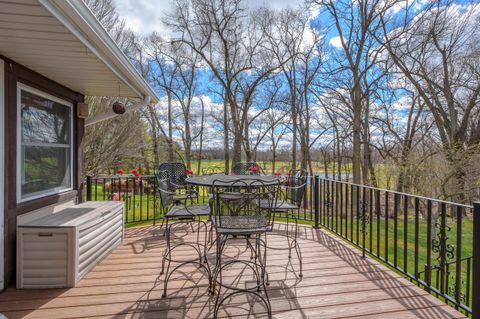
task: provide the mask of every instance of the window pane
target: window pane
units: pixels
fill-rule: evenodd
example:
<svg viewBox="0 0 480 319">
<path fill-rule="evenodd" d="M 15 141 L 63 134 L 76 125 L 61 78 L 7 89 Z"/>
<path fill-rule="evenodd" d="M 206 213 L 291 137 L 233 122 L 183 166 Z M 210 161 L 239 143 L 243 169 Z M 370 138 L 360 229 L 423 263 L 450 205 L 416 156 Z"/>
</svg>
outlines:
<svg viewBox="0 0 480 319">
<path fill-rule="evenodd" d="M 43 143 L 70 144 L 70 108 L 61 104 L 26 91 L 22 90 L 21 99 L 22 142 L 29 143 Z"/>
<path fill-rule="evenodd" d="M 22 198 L 51 191 L 57 188 L 71 188 L 70 148 L 56 147 L 52 147 L 22 146 L 22 159 L 23 157 L 22 169 L 23 173 L 21 182 Z"/>
</svg>

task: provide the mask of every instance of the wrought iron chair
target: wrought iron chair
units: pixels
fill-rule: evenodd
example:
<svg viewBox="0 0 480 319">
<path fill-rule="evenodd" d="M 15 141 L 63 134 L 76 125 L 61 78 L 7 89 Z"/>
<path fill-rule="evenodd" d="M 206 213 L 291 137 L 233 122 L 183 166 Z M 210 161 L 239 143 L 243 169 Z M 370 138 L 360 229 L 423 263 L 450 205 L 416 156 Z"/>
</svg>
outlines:
<svg viewBox="0 0 480 319">
<path fill-rule="evenodd" d="M 196 264 L 206 269 L 209 279 L 209 292 L 211 285 L 211 274 L 210 269 L 206 261 L 206 252 L 208 232 L 208 227 L 206 222 L 200 218 L 210 216 L 210 207 L 206 204 L 201 204 L 187 205 L 188 197 L 180 204 L 178 200 L 174 200 L 175 192 L 168 190 L 168 180 L 165 178 L 158 180 L 158 191 L 160 194 L 160 200 L 163 211 L 164 211 L 165 231 L 167 246 L 163 254 L 161 274 L 165 274 L 164 285 L 164 290 L 162 296 L 166 298 L 168 282 L 172 274 L 181 267 L 191 263 Z M 196 220 L 198 224 L 197 237 L 196 243 L 191 243 L 184 241 L 175 244 L 172 240 L 172 234 L 176 227 L 189 223 L 193 231 L 193 224 Z M 194 249 L 198 257 L 187 260 L 176 260 L 172 258 L 172 251 L 181 246 L 188 246 Z M 204 225 L 204 244 L 200 243 L 201 225 Z M 172 270 L 170 267 L 172 262 L 179 263 Z"/>
<path fill-rule="evenodd" d="M 279 187 L 279 183 L 268 183 L 264 181 L 252 179 L 245 179 L 241 181 L 226 182 L 218 180 L 213 183 L 214 206 L 212 211 L 211 220 L 216 232 L 216 262 L 212 277 L 213 292 L 217 294 L 214 310 L 214 318 L 218 317 L 218 312 L 225 300 L 239 293 L 246 293 L 253 294 L 265 303 L 269 318 L 272 312 L 266 285 L 268 278 L 266 270 L 266 234 L 271 231 L 273 224 L 271 207 L 275 206 Z M 253 272 L 256 284 L 250 287 L 233 286 L 223 282 L 222 271 L 236 263 L 242 263 Z M 222 256 L 225 248 L 233 238 L 244 238 L 251 254 L 249 260 L 232 259 L 224 261 Z M 261 199 L 269 203 L 264 208 L 260 208 L 257 204 Z M 222 287 L 226 289 L 226 294 L 221 296 Z M 264 290 L 264 296 L 260 293 Z M 218 292 L 215 290 L 218 285 Z"/>
<path fill-rule="evenodd" d="M 174 197 L 174 201 L 175 200 L 181 201 L 187 198 L 197 198 L 199 194 L 195 190 L 187 185 L 186 180 L 187 176 L 186 171 L 186 166 L 182 163 L 163 163 L 155 168 L 155 173 L 157 180 L 162 179 L 166 179 L 168 184 L 168 190 L 177 192 Z M 182 192 L 183 189 L 186 192 Z"/>
<path fill-rule="evenodd" d="M 257 163 L 253 162 L 241 162 L 239 163 L 235 163 L 232 168 L 232 173 L 236 175 L 258 175 L 263 174 L 263 172 L 261 168 Z"/>
<path fill-rule="evenodd" d="M 280 192 L 278 200 L 271 207 L 274 217 L 281 216 L 283 215 L 286 219 L 286 236 L 288 243 L 288 248 L 267 247 L 271 249 L 288 249 L 289 253 L 288 257 L 291 258 L 291 253 L 294 248 L 299 261 L 299 277 L 303 277 L 303 265 L 301 251 L 297 238 L 298 238 L 298 218 L 302 203 L 305 194 L 307 183 L 307 176 L 298 174 L 297 177 L 288 177 L 285 184 L 280 187 Z M 258 204 L 260 208 L 266 208 L 273 203 L 261 199 Z M 294 219 L 294 228 L 295 226 L 293 237 L 290 231 L 290 219 Z"/>
</svg>

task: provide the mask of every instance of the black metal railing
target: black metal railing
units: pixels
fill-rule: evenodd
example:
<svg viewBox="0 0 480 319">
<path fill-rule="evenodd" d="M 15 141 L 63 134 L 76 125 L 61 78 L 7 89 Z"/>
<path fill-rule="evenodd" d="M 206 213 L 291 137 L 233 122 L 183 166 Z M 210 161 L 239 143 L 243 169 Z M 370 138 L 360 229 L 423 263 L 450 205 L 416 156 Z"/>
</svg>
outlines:
<svg viewBox="0 0 480 319">
<path fill-rule="evenodd" d="M 87 176 L 86 181 L 86 195 L 85 200 L 90 201 L 103 201 L 107 200 L 124 201 L 126 210 L 125 219 L 125 224 L 144 222 L 150 221 L 154 222 L 162 217 L 159 199 L 157 195 L 156 180 L 154 175 L 139 176 L 141 177 L 127 176 L 105 176 L 97 177 Z M 302 208 L 296 213 L 299 220 L 309 223 L 313 223 L 315 216 L 313 210 L 314 195 L 313 186 L 314 177 L 310 175 L 307 179 L 307 187 L 302 204 Z M 195 188 L 199 195 L 196 201 L 207 203 L 210 190 L 208 187 L 202 187 L 196 186 Z"/>
<path fill-rule="evenodd" d="M 313 188 L 314 197 L 315 227 L 322 227 L 327 229 L 358 247 L 364 255 L 368 254 L 381 261 L 442 300 L 476 319 L 480 319 L 480 282 L 480 202 L 471 206 L 345 182 L 326 179 L 316 176 Z"/>
<path fill-rule="evenodd" d="M 103 201 L 107 200 L 122 201 L 125 203 L 125 224 L 153 221 L 161 217 L 161 212 L 159 206 L 155 176 L 141 176 L 137 177 L 131 176 L 115 176 L 95 177 L 87 176 L 86 181 L 86 201 Z"/>
<path fill-rule="evenodd" d="M 309 176 L 302 206 L 298 213 L 298 219 L 317 228 L 325 228 L 358 247 L 364 256 L 368 254 L 390 267 L 437 297 L 475 319 L 480 319 L 480 202 L 471 206 L 366 186 L 327 179 L 317 176 Z M 126 208 L 125 220 L 126 224 L 150 221 L 154 223 L 162 217 L 157 189 L 155 176 L 111 176 L 107 177 L 87 177 L 86 200 L 123 200 Z M 208 202 L 209 187 L 195 187 L 199 195 L 197 202 Z"/>
</svg>

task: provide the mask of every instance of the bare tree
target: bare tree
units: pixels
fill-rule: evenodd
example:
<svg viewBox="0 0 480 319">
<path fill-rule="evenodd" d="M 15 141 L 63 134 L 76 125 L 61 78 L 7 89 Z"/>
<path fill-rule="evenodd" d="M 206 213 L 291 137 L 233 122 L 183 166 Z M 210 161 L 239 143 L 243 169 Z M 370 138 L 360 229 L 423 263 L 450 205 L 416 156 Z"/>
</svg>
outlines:
<svg viewBox="0 0 480 319">
<path fill-rule="evenodd" d="M 178 41 L 187 45 L 201 56 L 203 61 L 211 70 L 220 86 L 224 89 L 225 99 L 228 106 L 233 133 L 233 162 L 241 161 L 242 143 L 244 139 L 245 126 L 248 125 L 248 112 L 254 92 L 279 66 L 268 58 L 269 50 L 264 46 L 265 34 L 257 15 L 249 15 L 243 6 L 243 2 L 236 0 L 197 0 L 191 1 L 177 0 L 175 4 L 175 13 L 167 19 L 166 24 L 179 35 Z"/>
<path fill-rule="evenodd" d="M 370 93 L 382 74 L 375 74 L 371 72 L 376 67 L 378 41 L 372 35 L 381 32 L 378 16 L 378 12 L 385 10 L 394 4 L 390 2 L 361 0 L 355 1 L 312 0 L 312 3 L 325 9 L 337 35 L 332 52 L 331 63 L 329 78 L 333 83 L 331 90 L 340 90 L 340 96 L 344 104 L 351 109 L 352 133 L 353 144 L 352 149 L 352 166 L 354 183 L 360 183 L 362 178 L 362 135 L 362 122 L 368 118 L 368 112 L 370 101 Z M 364 152 L 368 152 L 369 142 L 363 141 Z M 368 176 L 363 173 L 363 182 L 368 184 Z M 369 129 L 365 122 L 363 129 Z M 363 160 L 369 157 L 364 156 Z"/>
<path fill-rule="evenodd" d="M 462 202 L 466 200 L 466 170 L 469 166 L 474 155 L 478 152 L 480 140 L 480 109 L 479 105 L 480 87 L 480 37 L 478 31 L 478 24 L 480 20 L 479 5 L 474 3 L 455 4 L 451 1 L 438 0 L 431 3 L 418 14 L 414 14 L 417 9 L 411 5 L 404 9 L 401 19 L 394 19 L 385 12 L 382 16 L 383 37 L 378 39 L 382 44 L 382 48 L 388 53 L 390 65 L 410 82 L 412 88 L 421 98 L 432 115 L 446 159 L 450 164 L 452 172 L 444 182 L 452 181 L 451 186 L 444 196 Z"/>
</svg>

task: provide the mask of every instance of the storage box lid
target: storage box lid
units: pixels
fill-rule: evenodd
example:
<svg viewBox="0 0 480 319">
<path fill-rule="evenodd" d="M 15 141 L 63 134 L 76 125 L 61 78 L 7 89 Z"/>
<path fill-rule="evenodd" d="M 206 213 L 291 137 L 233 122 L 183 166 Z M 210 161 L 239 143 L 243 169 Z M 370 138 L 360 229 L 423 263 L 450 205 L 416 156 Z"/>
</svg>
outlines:
<svg viewBox="0 0 480 319">
<path fill-rule="evenodd" d="M 112 211 L 117 211 L 123 207 L 123 202 L 118 202 L 108 201 L 98 202 L 92 201 L 66 208 L 54 214 L 42 217 L 18 226 L 21 227 L 73 227 L 81 225 L 90 221 L 95 218 L 99 218 Z"/>
</svg>

